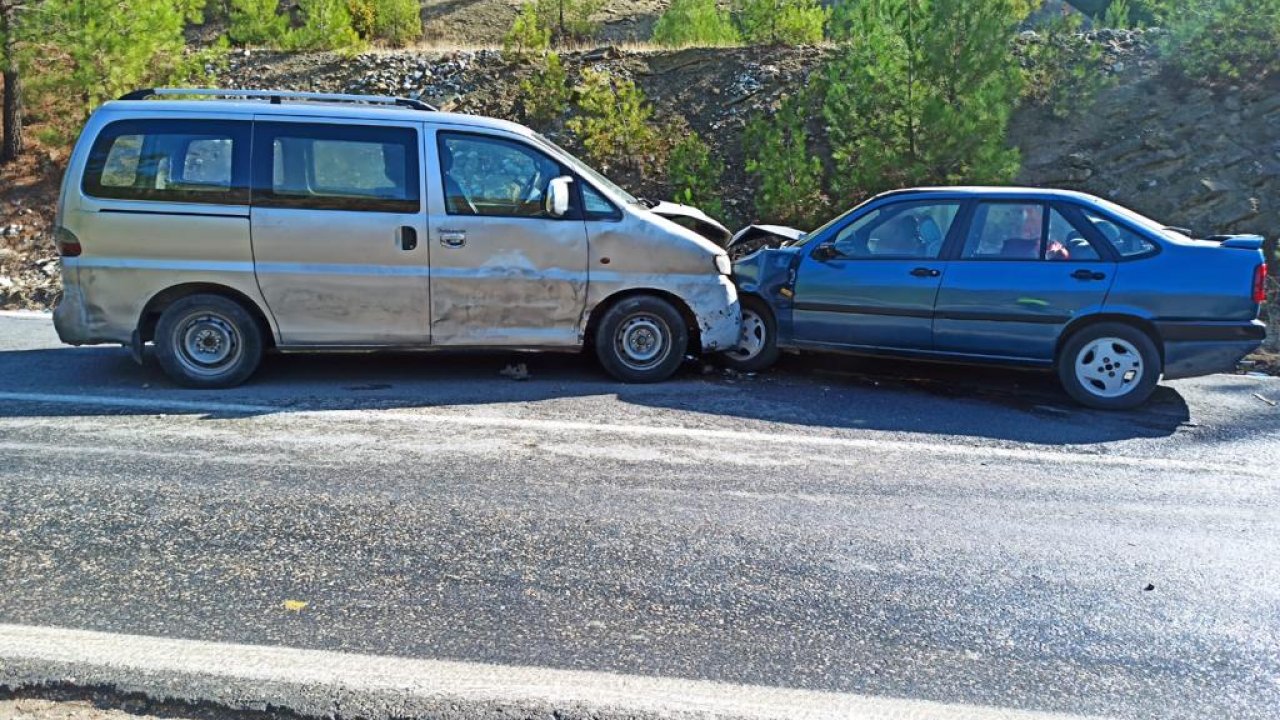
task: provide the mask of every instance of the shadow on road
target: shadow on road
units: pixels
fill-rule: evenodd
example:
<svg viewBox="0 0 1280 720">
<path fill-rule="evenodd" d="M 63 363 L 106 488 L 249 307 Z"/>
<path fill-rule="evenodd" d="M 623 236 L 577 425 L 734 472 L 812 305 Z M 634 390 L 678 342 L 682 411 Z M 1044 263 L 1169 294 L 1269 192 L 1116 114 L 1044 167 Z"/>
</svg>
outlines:
<svg viewBox="0 0 1280 720">
<path fill-rule="evenodd" d="M 0 417 L 29 417 L 187 413 L 221 417 L 262 414 L 261 406 L 272 411 L 373 409 L 541 402 L 609 395 L 633 406 L 792 425 L 964 436 L 1052 445 L 1101 443 L 1133 438 L 1169 436 L 1190 419 L 1187 403 L 1177 391 L 1162 386 L 1148 405 L 1134 412 L 1108 413 L 1091 411 L 1073 404 L 1048 373 L 1023 370 L 816 355 L 785 359 L 772 371 L 749 377 L 692 362 L 671 382 L 639 386 L 610 381 L 591 358 L 581 355 L 494 353 L 269 356 L 257 376 L 244 387 L 223 391 L 186 390 L 169 383 L 152 361 L 139 368 L 118 348 L 61 348 L 0 352 L 0 392 L 40 395 L 102 395 L 191 404 L 191 408 L 140 409 L 136 406 L 0 401 Z M 526 363 L 531 379 L 518 383 L 499 374 L 514 363 Z M 200 403 L 252 406 L 248 409 L 201 409 Z"/>
</svg>

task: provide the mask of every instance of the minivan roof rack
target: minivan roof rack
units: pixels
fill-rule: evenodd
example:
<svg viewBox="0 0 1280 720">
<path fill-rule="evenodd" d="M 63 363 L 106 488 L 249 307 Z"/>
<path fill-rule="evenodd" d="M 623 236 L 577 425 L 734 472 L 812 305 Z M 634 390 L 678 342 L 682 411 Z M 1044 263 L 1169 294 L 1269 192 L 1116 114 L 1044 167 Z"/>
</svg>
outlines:
<svg viewBox="0 0 1280 720">
<path fill-rule="evenodd" d="M 302 101 L 380 105 L 406 108 L 423 111 L 437 111 L 436 107 L 416 99 L 401 97 L 351 94 L 263 90 L 218 89 L 210 88 L 149 88 L 134 91 L 121 96 L 118 100 L 133 101 L 162 96 L 189 96 L 254 99 L 266 99 L 272 104 L 280 104 L 285 101 Z"/>
</svg>

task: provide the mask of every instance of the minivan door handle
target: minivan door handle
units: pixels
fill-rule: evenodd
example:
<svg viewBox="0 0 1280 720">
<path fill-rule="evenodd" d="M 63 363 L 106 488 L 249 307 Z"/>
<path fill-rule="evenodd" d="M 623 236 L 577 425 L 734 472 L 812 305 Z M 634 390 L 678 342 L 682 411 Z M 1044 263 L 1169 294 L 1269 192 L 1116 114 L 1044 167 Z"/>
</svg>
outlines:
<svg viewBox="0 0 1280 720">
<path fill-rule="evenodd" d="M 910 271 L 911 276 L 922 278 L 938 277 L 942 274 L 939 270 L 925 267 L 919 267 Z"/>
<path fill-rule="evenodd" d="M 466 242 L 466 232 L 458 230 L 440 230 L 439 240 L 442 246 L 453 248 L 463 247 Z"/>
<path fill-rule="evenodd" d="M 399 230 L 399 240 L 401 249 L 405 251 L 410 251 L 415 250 L 418 244 L 418 237 L 416 229 L 410 226 L 402 226 Z"/>
<path fill-rule="evenodd" d="M 1106 279 L 1106 274 L 1086 269 L 1080 269 L 1071 274 L 1073 278 L 1084 281 L 1100 281 Z"/>
</svg>

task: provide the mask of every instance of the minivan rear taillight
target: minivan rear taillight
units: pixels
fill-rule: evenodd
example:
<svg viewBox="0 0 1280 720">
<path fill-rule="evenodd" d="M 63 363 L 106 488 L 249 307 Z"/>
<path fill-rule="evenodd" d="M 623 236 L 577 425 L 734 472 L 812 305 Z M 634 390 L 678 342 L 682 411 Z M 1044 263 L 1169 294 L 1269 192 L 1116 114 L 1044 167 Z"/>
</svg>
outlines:
<svg viewBox="0 0 1280 720">
<path fill-rule="evenodd" d="M 1261 304 L 1266 301 L 1267 289 L 1268 267 L 1265 262 L 1258 265 L 1255 270 L 1252 291 L 1252 299 L 1254 303 Z"/>
<path fill-rule="evenodd" d="M 81 255 L 82 249 L 79 239 L 69 230 L 64 227 L 58 226 L 54 232 L 54 240 L 60 256 L 65 257 L 77 257 Z"/>
</svg>

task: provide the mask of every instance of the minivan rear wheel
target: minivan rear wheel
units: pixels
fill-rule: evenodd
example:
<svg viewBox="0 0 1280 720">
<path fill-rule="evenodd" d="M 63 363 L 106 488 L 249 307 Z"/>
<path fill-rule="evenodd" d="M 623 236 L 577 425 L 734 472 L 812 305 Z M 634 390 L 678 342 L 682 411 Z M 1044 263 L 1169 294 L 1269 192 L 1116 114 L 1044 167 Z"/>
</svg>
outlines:
<svg viewBox="0 0 1280 720">
<path fill-rule="evenodd" d="M 184 386 L 200 388 L 227 388 L 241 384 L 253 374 L 260 364 L 263 352 L 262 330 L 255 318 L 241 305 L 235 301 L 219 295 L 199 294 L 185 297 L 173 303 L 162 314 L 156 328 L 155 340 L 156 356 L 162 368 L 171 379 Z"/>
<path fill-rule="evenodd" d="M 688 325 L 678 310 L 665 300 L 651 296 L 637 296 L 624 299 L 607 310 L 600 323 L 595 336 L 596 351 L 601 364 L 608 373 L 619 380 L 630 383 L 651 383 L 666 380 L 674 374 L 682 362 L 688 345 Z"/>
<path fill-rule="evenodd" d="M 1085 328 L 1071 336 L 1062 346 L 1057 361 L 1059 378 L 1068 394 L 1085 406 L 1107 410 L 1124 410 L 1138 407 L 1148 400 L 1158 384 L 1161 368 L 1159 351 L 1149 335 L 1132 326 L 1119 323 L 1100 323 Z"/>
</svg>

